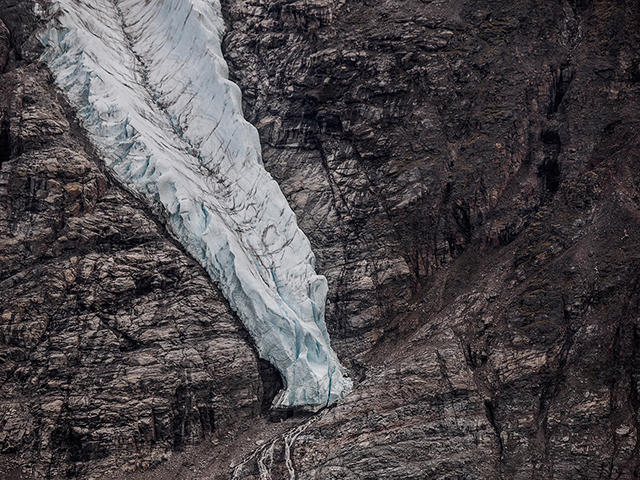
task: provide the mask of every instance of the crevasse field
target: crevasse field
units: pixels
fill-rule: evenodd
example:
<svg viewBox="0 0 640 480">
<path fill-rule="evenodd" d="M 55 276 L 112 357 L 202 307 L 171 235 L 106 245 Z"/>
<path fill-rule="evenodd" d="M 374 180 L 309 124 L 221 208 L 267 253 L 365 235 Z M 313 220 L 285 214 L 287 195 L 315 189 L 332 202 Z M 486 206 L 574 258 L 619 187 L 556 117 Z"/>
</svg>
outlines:
<svg viewBox="0 0 640 480">
<path fill-rule="evenodd" d="M 77 114 L 80 122 L 108 166 L 128 189 L 146 201 L 165 221 L 168 228 L 218 284 L 255 341 L 260 355 L 280 370 L 286 385 L 274 400 L 274 407 L 306 406 L 316 410 L 345 396 L 352 387 L 331 347 L 323 315 L 328 283 L 314 271 L 314 256 L 307 238 L 297 226 L 296 219 L 278 186 L 263 167 L 258 133 L 242 116 L 240 90 L 227 79 L 227 67 L 219 47 L 223 29 L 218 3 L 201 0 L 116 1 L 86 0 L 60 0 L 44 13 L 50 19 L 40 38 L 45 47 L 44 58 Z"/>
</svg>

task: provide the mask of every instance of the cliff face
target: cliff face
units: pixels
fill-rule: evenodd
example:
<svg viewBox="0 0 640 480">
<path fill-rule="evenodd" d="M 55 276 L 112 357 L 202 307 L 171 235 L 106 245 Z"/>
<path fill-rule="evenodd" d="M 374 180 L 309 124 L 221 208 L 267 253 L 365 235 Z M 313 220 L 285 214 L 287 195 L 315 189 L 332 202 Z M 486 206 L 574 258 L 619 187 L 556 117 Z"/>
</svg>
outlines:
<svg viewBox="0 0 640 480">
<path fill-rule="evenodd" d="M 640 7 L 637 2 L 416 2 L 327 2 L 228 1 L 223 4 L 230 24 L 225 48 L 233 76 L 245 93 L 245 115 L 260 129 L 267 165 L 282 187 L 314 245 L 321 267 L 330 282 L 330 329 L 337 349 L 351 366 L 367 365 L 356 393 L 305 431 L 303 447 L 293 453 L 300 478 L 638 478 L 638 284 L 639 154 L 638 105 L 640 89 L 638 41 Z"/>
<path fill-rule="evenodd" d="M 635 1 L 389 1 L 385 2 L 228 0 L 221 3 L 228 27 L 224 47 L 232 78 L 244 92 L 244 114 L 260 131 L 265 164 L 286 195 L 316 253 L 318 271 L 329 280 L 327 323 L 334 347 L 356 383 L 355 391 L 337 406 L 307 420 L 295 417 L 275 426 L 227 436 L 260 414 L 264 385 L 273 388 L 231 312 L 204 273 L 176 247 L 134 199 L 114 185 L 85 146 L 37 58 L 30 32 L 38 25 L 29 2 L 0 2 L 0 16 L 12 32 L 0 31 L 0 62 L 2 66 L 0 157 L 3 184 L 1 193 L 2 371 L 0 438 L 5 469 L 29 465 L 25 475 L 97 475 L 119 464 L 131 469 L 156 463 L 175 449 L 212 437 L 226 454 L 222 463 L 201 445 L 198 470 L 177 466 L 181 478 L 281 478 L 359 479 L 366 478 L 639 478 L 640 274 L 640 5 Z"/>
</svg>

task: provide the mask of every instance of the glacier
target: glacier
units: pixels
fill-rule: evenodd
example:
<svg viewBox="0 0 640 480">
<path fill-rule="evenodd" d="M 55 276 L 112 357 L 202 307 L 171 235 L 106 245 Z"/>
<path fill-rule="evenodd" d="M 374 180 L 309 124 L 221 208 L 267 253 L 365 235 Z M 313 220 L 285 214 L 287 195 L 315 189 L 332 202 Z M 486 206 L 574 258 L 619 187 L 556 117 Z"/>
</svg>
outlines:
<svg viewBox="0 0 640 480">
<path fill-rule="evenodd" d="M 37 3 L 35 12 L 46 16 L 46 26 L 38 35 L 45 48 L 42 58 L 77 114 L 80 123 L 113 175 L 129 190 L 148 204 L 164 221 L 169 231 L 209 273 L 254 339 L 259 355 L 279 369 L 285 385 L 273 401 L 274 408 L 299 407 L 315 410 L 336 402 L 353 388 L 330 343 L 324 318 L 327 280 L 315 272 L 313 252 L 282 192 L 262 164 L 258 131 L 242 117 L 240 89 L 228 79 L 228 70 L 220 48 L 224 27 L 218 2 L 202 0 L 60 0 L 51 2 L 46 12 Z"/>
</svg>

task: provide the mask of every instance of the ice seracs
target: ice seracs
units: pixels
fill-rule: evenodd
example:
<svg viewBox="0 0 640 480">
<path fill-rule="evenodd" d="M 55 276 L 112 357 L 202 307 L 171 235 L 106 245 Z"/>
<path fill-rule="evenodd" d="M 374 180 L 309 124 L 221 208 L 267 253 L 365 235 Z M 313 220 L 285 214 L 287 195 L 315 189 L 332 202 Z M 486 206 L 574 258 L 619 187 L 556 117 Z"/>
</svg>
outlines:
<svg viewBox="0 0 640 480">
<path fill-rule="evenodd" d="M 164 219 L 169 230 L 202 265 L 216 282 L 254 339 L 260 355 L 280 370 L 286 385 L 273 402 L 275 407 L 307 406 L 313 410 L 337 401 L 352 389 L 331 347 L 323 316 L 327 289 L 326 279 L 314 272 L 314 254 L 277 184 L 263 168 L 257 131 L 242 118 L 240 89 L 227 79 L 227 67 L 219 48 L 223 27 L 218 3 L 201 0 L 118 0 L 59 0 L 51 5 L 47 27 L 40 37 L 45 47 L 44 58 L 108 167 L 126 187 L 150 204 Z"/>
</svg>

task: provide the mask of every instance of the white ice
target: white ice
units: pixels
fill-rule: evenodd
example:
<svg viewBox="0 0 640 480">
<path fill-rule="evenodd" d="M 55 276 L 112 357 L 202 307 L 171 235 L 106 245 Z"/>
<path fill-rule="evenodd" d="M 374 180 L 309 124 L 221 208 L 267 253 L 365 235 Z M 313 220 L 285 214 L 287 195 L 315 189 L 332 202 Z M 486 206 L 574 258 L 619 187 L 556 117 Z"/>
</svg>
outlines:
<svg viewBox="0 0 640 480">
<path fill-rule="evenodd" d="M 204 0 L 60 0 L 52 4 L 49 23 L 40 36 L 45 48 L 44 58 L 105 162 L 126 187 L 150 204 L 165 220 L 168 228 L 215 280 L 253 338 L 260 354 L 280 371 L 286 385 L 273 402 L 274 407 L 306 406 L 314 410 L 337 401 L 352 389 L 331 347 L 324 319 L 324 308 L 327 290 L 326 279 L 314 272 L 314 255 L 278 185 L 263 167 L 257 130 L 242 118 L 240 89 L 227 79 L 227 68 L 220 49 L 223 24 L 218 3 Z"/>
</svg>

